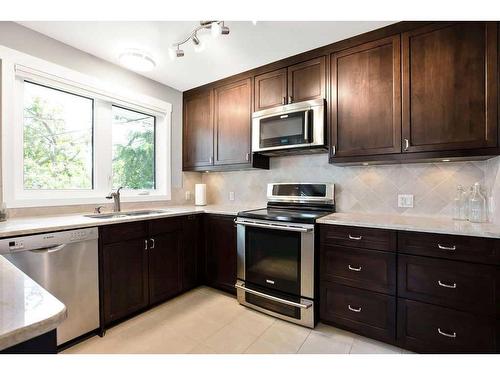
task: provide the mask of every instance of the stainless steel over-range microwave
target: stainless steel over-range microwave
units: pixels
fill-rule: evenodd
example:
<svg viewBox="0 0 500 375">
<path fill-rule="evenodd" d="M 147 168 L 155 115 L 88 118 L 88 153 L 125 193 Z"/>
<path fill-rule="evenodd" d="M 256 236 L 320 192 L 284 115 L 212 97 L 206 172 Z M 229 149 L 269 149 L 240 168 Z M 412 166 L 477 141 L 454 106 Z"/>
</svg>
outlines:
<svg viewBox="0 0 500 375">
<path fill-rule="evenodd" d="M 322 98 L 285 105 L 278 107 L 254 112 L 252 118 L 252 151 L 264 154 L 274 154 L 286 151 L 290 152 L 311 151 L 321 151 L 326 149 L 325 122 L 325 102 Z"/>
</svg>

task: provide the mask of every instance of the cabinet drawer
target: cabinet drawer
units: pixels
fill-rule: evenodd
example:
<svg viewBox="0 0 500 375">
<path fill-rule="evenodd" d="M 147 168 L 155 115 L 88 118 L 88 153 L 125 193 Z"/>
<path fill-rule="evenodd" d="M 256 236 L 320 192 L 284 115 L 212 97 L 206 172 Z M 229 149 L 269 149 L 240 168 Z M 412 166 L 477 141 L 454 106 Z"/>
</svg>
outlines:
<svg viewBox="0 0 500 375">
<path fill-rule="evenodd" d="M 500 264 L 500 241 L 489 238 L 485 238 L 465 236 L 459 236 L 440 234 L 409 232 L 398 232 L 398 251 L 402 253 L 427 256 L 457 260 L 463 260 L 483 263 Z"/>
<path fill-rule="evenodd" d="M 336 245 L 350 246 L 377 250 L 394 251 L 396 250 L 396 232 L 389 230 L 369 228 L 347 226 L 321 225 L 320 230 L 320 234 L 321 242 Z"/>
<path fill-rule="evenodd" d="M 162 218 L 149 221 L 150 229 L 150 236 L 158 235 L 159 234 L 172 232 L 181 230 L 183 220 L 187 217 L 183 216 L 179 216 L 175 217 Z"/>
<path fill-rule="evenodd" d="M 425 353 L 487 353 L 495 351 L 497 338 L 495 320 L 476 316 L 472 314 L 399 298 L 398 303 L 398 344 L 409 350 Z"/>
<path fill-rule="evenodd" d="M 320 276 L 323 280 L 335 282 L 346 285 L 374 291 L 391 294 L 395 294 L 396 274 L 396 254 L 393 253 L 329 245 L 330 244 L 322 244 L 320 250 Z"/>
<path fill-rule="evenodd" d="M 133 222 L 118 224 L 110 225 L 102 227 L 100 233 L 100 237 L 103 243 L 111 243 L 146 237 L 148 234 L 148 221 L 139 221 L 137 222 Z"/>
<path fill-rule="evenodd" d="M 320 317 L 322 321 L 330 322 L 363 335 L 388 342 L 394 342 L 396 329 L 395 324 L 395 313 L 396 302 L 395 298 L 387 295 L 363 290 L 325 281 L 320 282 L 321 295 L 320 304 Z"/>
<path fill-rule="evenodd" d="M 416 300 L 478 313 L 484 315 L 491 315 L 498 314 L 499 309 L 496 305 L 496 301 L 499 296 L 498 289 L 498 272 L 495 267 L 461 262 L 403 255 L 399 255 L 398 260 L 398 296 Z"/>
</svg>

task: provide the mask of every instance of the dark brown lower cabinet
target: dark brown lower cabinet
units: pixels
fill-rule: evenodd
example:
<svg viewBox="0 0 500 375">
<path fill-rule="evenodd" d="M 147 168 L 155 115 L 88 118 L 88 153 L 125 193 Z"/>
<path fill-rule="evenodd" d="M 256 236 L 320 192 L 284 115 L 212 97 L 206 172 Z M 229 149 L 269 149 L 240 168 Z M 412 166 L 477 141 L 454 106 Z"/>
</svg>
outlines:
<svg viewBox="0 0 500 375">
<path fill-rule="evenodd" d="M 181 274 L 182 270 L 181 255 L 181 239 L 182 232 L 177 230 L 152 237 L 153 244 L 148 251 L 149 253 L 149 303 L 154 304 L 160 302 L 176 295 L 182 290 L 182 279 Z"/>
<path fill-rule="evenodd" d="M 201 274 L 205 267 L 204 265 L 203 246 L 203 215 L 197 214 L 195 215 L 188 215 L 183 222 L 182 253 L 182 290 L 187 291 L 200 285 L 203 279 Z"/>
<path fill-rule="evenodd" d="M 149 306 L 166 300 L 186 290 L 198 285 L 198 264 L 200 219 L 185 217 L 176 217 L 107 226 L 101 228 L 101 244 L 100 248 L 101 270 L 101 291 L 103 328 L 113 322 L 131 315 Z"/>
<path fill-rule="evenodd" d="M 236 249 L 236 230 L 234 222 L 234 216 L 222 215 L 205 215 L 206 253 L 206 283 L 210 286 L 235 294 L 237 252 Z"/>
<path fill-rule="evenodd" d="M 406 349 L 422 353 L 494 353 L 498 342 L 498 334 L 495 324 L 495 320 L 491 318 L 479 317 L 473 314 L 405 299 L 398 299 L 398 343 Z"/>
<path fill-rule="evenodd" d="M 102 269 L 103 287 L 102 291 L 103 295 L 103 311 L 105 324 L 122 318 L 142 309 L 148 305 L 149 299 L 148 258 L 148 253 L 145 246 L 145 239 L 139 238 L 130 240 L 116 242 L 102 246 Z M 106 231 L 105 227 L 102 231 Z"/>
<path fill-rule="evenodd" d="M 329 282 L 321 282 L 320 310 L 320 316 L 323 321 L 334 323 L 334 325 L 350 330 L 363 335 L 394 344 L 395 342 L 395 335 L 396 301 L 395 297 L 380 293 L 373 292 Z"/>
</svg>

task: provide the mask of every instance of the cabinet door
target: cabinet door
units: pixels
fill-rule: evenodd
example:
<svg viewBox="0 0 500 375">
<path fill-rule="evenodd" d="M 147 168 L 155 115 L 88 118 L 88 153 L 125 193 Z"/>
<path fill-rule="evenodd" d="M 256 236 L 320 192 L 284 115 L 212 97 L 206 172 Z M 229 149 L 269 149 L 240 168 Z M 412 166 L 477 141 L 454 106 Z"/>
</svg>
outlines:
<svg viewBox="0 0 500 375">
<path fill-rule="evenodd" d="M 185 218 L 183 225 L 182 256 L 182 289 L 186 291 L 199 285 L 201 280 L 199 276 L 200 264 L 202 264 L 201 254 L 202 246 L 201 240 L 202 232 L 202 215 L 190 215 Z"/>
<path fill-rule="evenodd" d="M 144 239 L 135 239 L 104 245 L 102 249 L 103 273 L 102 271 L 103 284 L 104 318 L 105 324 L 134 313 L 148 305 L 148 257 Z"/>
<path fill-rule="evenodd" d="M 207 252 L 206 256 L 207 266 L 207 281 L 210 286 L 222 289 L 231 293 L 235 293 L 236 273 L 236 230 L 233 216 L 208 215 L 206 222 L 206 230 Z"/>
<path fill-rule="evenodd" d="M 246 163 L 250 162 L 251 140 L 251 79 L 243 80 L 219 87 L 214 90 L 215 111 L 215 143 L 214 164 L 219 165 Z"/>
<path fill-rule="evenodd" d="M 202 93 L 184 98 L 183 119 L 183 168 L 202 166 L 208 166 L 213 164 L 213 95 L 211 90 Z"/>
<path fill-rule="evenodd" d="M 335 156 L 350 156 L 401 153 L 401 140 L 400 37 L 398 35 L 373 42 L 368 43 L 336 53 L 331 55 L 331 127 L 332 145 L 336 146 Z"/>
<path fill-rule="evenodd" d="M 255 111 L 258 111 L 286 104 L 287 88 L 287 70 L 285 68 L 256 76 L 254 80 L 254 101 Z"/>
<path fill-rule="evenodd" d="M 325 98 L 326 88 L 326 58 L 323 56 L 311 60 L 288 67 L 288 103 L 309 100 Z"/>
<path fill-rule="evenodd" d="M 497 146 L 497 106 L 498 74 L 497 57 L 497 23 L 477 22 L 452 22 L 435 24 L 404 33 L 402 37 L 403 83 L 403 151 L 410 152 L 471 149 Z"/>
<path fill-rule="evenodd" d="M 149 240 L 149 295 L 151 304 L 163 301 L 178 294 L 182 290 L 181 267 L 181 230 L 176 230 L 156 235 Z"/>
</svg>

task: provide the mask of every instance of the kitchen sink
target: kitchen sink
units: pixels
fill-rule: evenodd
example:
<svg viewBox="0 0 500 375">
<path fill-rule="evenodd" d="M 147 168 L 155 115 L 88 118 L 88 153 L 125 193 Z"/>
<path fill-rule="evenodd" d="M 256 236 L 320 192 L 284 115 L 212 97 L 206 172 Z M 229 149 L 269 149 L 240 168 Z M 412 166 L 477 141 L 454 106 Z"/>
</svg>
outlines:
<svg viewBox="0 0 500 375">
<path fill-rule="evenodd" d="M 138 211 L 131 211 L 119 212 L 107 213 L 87 215 L 84 215 L 85 217 L 102 219 L 119 218 L 127 217 L 144 216 L 149 215 L 160 214 L 168 212 L 168 210 L 140 210 Z"/>
</svg>

